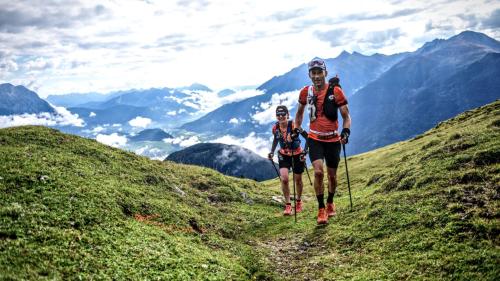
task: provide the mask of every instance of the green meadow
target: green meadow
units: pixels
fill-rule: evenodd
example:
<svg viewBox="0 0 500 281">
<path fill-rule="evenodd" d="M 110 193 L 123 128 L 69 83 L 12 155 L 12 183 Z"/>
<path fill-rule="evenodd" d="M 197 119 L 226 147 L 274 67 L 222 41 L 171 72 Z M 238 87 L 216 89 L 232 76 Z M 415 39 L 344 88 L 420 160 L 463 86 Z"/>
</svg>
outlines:
<svg viewBox="0 0 500 281">
<path fill-rule="evenodd" d="M 459 115 L 412 139 L 348 158 L 348 164 L 353 203 L 351 211 L 343 158 L 338 171 L 339 186 L 335 199 L 338 214 L 325 226 L 316 226 L 317 203 L 308 179 L 304 173 L 304 211 L 298 214 L 296 224 L 293 217 L 282 217 L 282 205 L 272 198 L 281 195 L 278 178 L 262 183 L 225 176 L 210 169 L 153 160 L 46 127 L 28 126 L 0 129 L 0 280 L 7 280 L 239 280 L 497 280 L 500 276 L 500 101 Z"/>
</svg>

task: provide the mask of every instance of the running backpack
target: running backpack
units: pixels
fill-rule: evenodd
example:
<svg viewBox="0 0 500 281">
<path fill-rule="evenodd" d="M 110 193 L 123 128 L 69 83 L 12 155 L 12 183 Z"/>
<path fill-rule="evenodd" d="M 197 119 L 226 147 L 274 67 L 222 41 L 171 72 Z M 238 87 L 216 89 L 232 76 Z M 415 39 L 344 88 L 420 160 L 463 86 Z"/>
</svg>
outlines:
<svg viewBox="0 0 500 281">
<path fill-rule="evenodd" d="M 275 127 L 276 125 L 276 129 L 275 136 L 278 140 L 281 148 L 297 149 L 300 145 L 300 141 L 297 137 L 297 139 L 292 139 L 292 143 L 288 143 L 285 138 L 285 136 L 283 136 L 279 127 L 279 122 L 276 122 Z M 292 133 L 292 122 L 293 121 L 289 120 L 287 126 L 287 135 Z"/>
<path fill-rule="evenodd" d="M 327 90 L 323 104 L 323 112 L 326 117 L 330 120 L 335 122 L 338 118 L 338 107 L 334 94 L 334 88 L 337 87 L 341 87 L 339 83 L 339 79 L 338 77 L 334 77 L 329 80 L 329 86 Z"/>
<path fill-rule="evenodd" d="M 330 120 L 335 122 L 338 118 L 338 106 L 334 94 L 334 87 L 341 87 L 339 83 L 339 77 L 334 77 L 329 80 L 329 86 L 323 102 L 323 114 Z M 314 121 L 317 117 L 317 97 L 313 93 L 313 86 L 309 86 L 308 91 L 308 96 L 307 101 L 309 108 L 309 112 L 310 122 Z"/>
</svg>

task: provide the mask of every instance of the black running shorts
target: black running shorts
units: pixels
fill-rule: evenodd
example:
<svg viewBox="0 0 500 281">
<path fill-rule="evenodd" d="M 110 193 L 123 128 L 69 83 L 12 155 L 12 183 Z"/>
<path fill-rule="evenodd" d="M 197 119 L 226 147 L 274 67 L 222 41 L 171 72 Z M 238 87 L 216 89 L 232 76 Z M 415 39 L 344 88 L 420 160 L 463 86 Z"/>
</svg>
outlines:
<svg viewBox="0 0 500 281">
<path fill-rule="evenodd" d="M 278 153 L 278 160 L 279 168 L 285 168 L 290 169 L 291 166 L 292 168 L 292 156 L 283 155 L 280 153 Z M 300 161 L 300 155 L 294 155 L 293 158 L 294 162 L 293 163 L 294 167 L 293 172 L 295 174 L 302 174 L 304 171 L 304 162 Z"/>
<path fill-rule="evenodd" d="M 308 139 L 309 149 L 309 156 L 311 163 L 319 159 L 326 160 L 326 166 L 329 168 L 337 168 L 340 160 L 341 142 L 324 142 L 318 141 L 310 138 Z"/>
</svg>

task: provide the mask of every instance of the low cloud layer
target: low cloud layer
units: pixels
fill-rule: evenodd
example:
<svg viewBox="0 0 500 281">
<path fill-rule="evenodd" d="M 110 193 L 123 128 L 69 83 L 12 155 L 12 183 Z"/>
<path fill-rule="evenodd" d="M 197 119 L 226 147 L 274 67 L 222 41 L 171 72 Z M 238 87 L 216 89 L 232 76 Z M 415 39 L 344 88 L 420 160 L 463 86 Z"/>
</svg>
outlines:
<svg viewBox="0 0 500 281">
<path fill-rule="evenodd" d="M 147 118 L 139 116 L 129 121 L 128 124 L 132 126 L 132 127 L 145 128 L 150 125 L 152 121 L 150 118 Z"/>
<path fill-rule="evenodd" d="M 106 92 L 136 88 L 165 87 L 177 87 L 197 82 L 216 89 L 233 88 L 243 85 L 260 85 L 274 76 L 282 74 L 314 57 L 333 58 L 343 51 L 356 51 L 369 55 L 375 53 L 391 54 L 414 50 L 427 40 L 449 37 L 469 28 L 500 40 L 500 2 L 487 0 L 427 1 L 395 1 L 373 0 L 345 1 L 324 1 L 319 4 L 312 1 L 289 1 L 285 4 L 261 0 L 247 1 L 234 5 L 213 0 L 151 1 L 115 1 L 81 0 L 59 1 L 0 0 L 0 81 L 31 86 L 42 96 L 72 92 Z M 203 111 L 213 104 L 209 101 L 207 107 L 198 108 Z M 188 17 L 190 24 L 180 24 Z M 163 28 L 175 25 L 175 29 Z"/>
<path fill-rule="evenodd" d="M 243 138 L 237 138 L 230 135 L 226 135 L 216 139 L 209 142 L 214 143 L 221 143 L 231 145 L 237 145 L 250 150 L 262 157 L 267 157 L 267 155 L 271 149 L 271 141 L 272 140 L 256 136 L 255 132 L 251 132 L 247 137 Z"/>
<path fill-rule="evenodd" d="M 134 150 L 134 153 L 140 155 L 145 156 L 151 159 L 155 160 L 159 160 L 161 161 L 165 159 L 168 155 L 168 153 L 158 148 L 147 145 L 145 146 Z"/>
<path fill-rule="evenodd" d="M 56 112 L 54 113 L 25 114 L 16 115 L 0 116 L 0 128 L 19 126 L 30 125 L 55 126 L 69 126 L 84 127 L 84 121 L 76 114 L 71 113 L 63 107 L 57 107 L 52 105 Z"/>
<path fill-rule="evenodd" d="M 181 147 L 186 147 L 194 145 L 201 142 L 197 136 L 181 136 L 174 138 L 166 139 L 162 140 L 166 143 L 168 143 L 180 146 Z"/>
<path fill-rule="evenodd" d="M 115 147 L 122 147 L 127 144 L 128 139 L 124 136 L 119 135 L 116 133 L 114 133 L 110 135 L 100 134 L 97 135 L 96 138 L 97 141 L 110 146 Z"/>
<path fill-rule="evenodd" d="M 299 91 L 292 91 L 279 94 L 273 94 L 270 101 L 261 103 L 257 109 L 256 107 L 256 113 L 251 117 L 254 121 L 261 125 L 270 124 L 268 123 L 276 122 L 276 107 L 279 105 L 283 105 L 287 106 L 291 119 L 295 111 L 295 107 L 297 104 L 297 98 L 299 95 Z"/>
</svg>

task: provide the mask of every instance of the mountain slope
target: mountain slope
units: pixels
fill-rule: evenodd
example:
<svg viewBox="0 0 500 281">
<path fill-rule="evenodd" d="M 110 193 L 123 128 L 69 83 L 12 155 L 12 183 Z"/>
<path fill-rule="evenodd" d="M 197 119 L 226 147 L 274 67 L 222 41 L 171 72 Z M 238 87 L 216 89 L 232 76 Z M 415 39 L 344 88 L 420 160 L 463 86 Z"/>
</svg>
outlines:
<svg viewBox="0 0 500 281">
<path fill-rule="evenodd" d="M 425 45 L 414 53 L 394 66 L 379 78 L 362 89 L 349 100 L 351 115 L 353 122 L 353 133 L 350 140 L 353 147 L 352 153 L 363 152 L 414 136 L 425 131 L 438 123 L 459 113 L 494 101 L 500 98 L 500 82 L 497 78 L 500 74 L 500 43 L 482 34 L 464 32 L 454 37 Z M 486 41 L 487 45 L 479 45 Z"/>
<path fill-rule="evenodd" d="M 145 107 L 140 107 L 128 105 L 118 105 L 103 109 L 93 109 L 80 107 L 76 107 L 68 108 L 69 111 L 80 116 L 89 126 L 93 126 L 101 124 L 124 124 L 138 116 L 151 118 L 155 115 L 149 108 Z"/>
<path fill-rule="evenodd" d="M 271 95 L 266 93 L 266 94 L 253 97 L 237 102 L 226 104 L 208 113 L 197 120 L 186 123 L 179 127 L 185 130 L 202 134 L 207 134 L 217 136 L 229 134 L 241 137 L 248 135 L 250 132 L 255 131 L 260 132 L 264 130 L 270 130 L 268 125 L 264 127 L 254 123 L 252 116 L 255 112 L 258 105 L 266 102 L 271 99 Z M 234 118 L 244 120 L 246 122 L 234 123 L 229 121 Z"/>
<path fill-rule="evenodd" d="M 56 105 L 66 107 L 86 107 L 85 104 L 100 103 L 115 97 L 121 94 L 119 91 L 114 93 L 105 94 L 97 93 L 75 93 L 60 95 L 51 95 L 47 96 L 46 100 Z"/>
<path fill-rule="evenodd" d="M 240 233 L 264 220 L 270 219 L 272 203 L 264 199 L 262 192 L 257 192 L 252 181 L 226 177 L 209 169 L 155 161 L 100 144 L 95 141 L 64 134 L 52 129 L 28 126 L 0 130 L 0 266 L 0 279 L 38 280 L 43 279 L 131 279 L 198 280 L 204 279 L 221 280 L 228 278 L 236 280 L 247 280 L 258 276 L 266 266 L 251 248 L 240 240 Z"/>
<path fill-rule="evenodd" d="M 436 124 L 465 110 L 486 104 L 500 98 L 500 93 L 497 89 L 499 66 L 495 56 L 490 54 L 500 53 L 500 42 L 480 33 L 466 31 L 445 40 L 438 39 L 425 44 L 415 52 L 389 56 L 376 55 L 366 56 L 356 53 L 351 54 L 345 53 L 334 59 L 325 60 L 332 76 L 338 68 L 342 86 L 348 96 L 353 132 L 351 137 L 352 147 L 351 153 L 360 153 L 418 135 Z M 211 136 L 230 134 L 237 137 L 246 137 L 251 131 L 265 138 L 269 136 L 269 129 L 274 119 L 270 112 L 278 104 L 286 104 L 293 117 L 296 111 L 298 91 L 285 92 L 309 84 L 305 63 L 282 76 L 271 79 L 259 88 L 267 91 L 266 94 L 223 106 L 192 122 L 184 124 L 181 128 L 190 131 Z M 305 118 L 303 125 L 307 130 L 309 120 Z M 448 87 L 451 85 L 462 85 L 460 89 Z M 429 103 L 433 104 L 429 109 L 423 108 Z M 268 116 L 269 120 L 262 120 L 261 116 Z M 230 122 L 234 118 L 243 122 Z M 478 92 L 477 85 L 483 90 Z M 485 86 L 476 81 L 483 81 Z M 452 97 L 457 100 L 446 100 Z M 473 72 L 474 68 L 481 71 Z M 458 90 L 457 94 L 451 93 Z"/>
<path fill-rule="evenodd" d="M 173 138 L 173 136 L 160 129 L 155 128 L 157 129 L 148 129 L 141 131 L 136 135 L 129 138 L 132 141 L 161 141 L 164 139 L 169 138 Z"/>
<path fill-rule="evenodd" d="M 270 131 L 269 124 L 259 124 L 252 118 L 256 112 L 262 109 L 260 105 L 268 103 L 273 99 L 273 95 L 297 90 L 311 83 L 307 75 L 307 64 L 303 64 L 280 76 L 274 77 L 260 86 L 258 90 L 266 91 L 266 94 L 250 98 L 237 102 L 224 105 L 194 121 L 183 124 L 180 128 L 186 130 L 202 134 L 215 135 L 221 135 L 228 134 L 240 137 L 246 136 L 252 131 L 259 133 Z M 330 72 L 329 76 L 339 74 L 346 94 L 351 95 L 357 89 L 376 78 L 393 65 L 408 55 L 405 53 L 388 56 L 377 54 L 370 56 L 365 56 L 356 52 L 352 54 L 344 52 L 337 57 L 332 59 L 326 59 L 325 61 Z M 289 108 L 290 112 L 294 112 L 299 93 L 293 100 L 293 104 Z M 233 118 L 244 120 L 244 122 L 234 123 L 228 122 Z"/>
<path fill-rule="evenodd" d="M 337 58 L 325 59 L 329 76 L 332 77 L 338 74 L 343 82 L 345 92 L 348 96 L 352 94 L 358 89 L 376 78 L 396 63 L 406 57 L 409 53 L 396 54 L 388 56 L 380 54 L 376 54 L 368 56 L 355 52 L 350 54 L 344 50 Z M 261 85 L 258 89 L 271 93 L 280 93 L 297 90 L 302 88 L 306 85 L 310 85 L 311 82 L 308 76 L 307 64 L 303 64 L 284 74 L 273 78 Z"/>
<path fill-rule="evenodd" d="M 251 151 L 242 147 L 217 143 L 200 143 L 175 152 L 169 155 L 165 160 L 173 161 L 179 163 L 196 165 L 214 169 L 226 175 L 254 179 L 258 181 L 266 180 L 277 177 L 276 173 L 269 160 L 263 158 Z"/>
<path fill-rule="evenodd" d="M 317 203 L 310 187 L 306 188 L 305 212 L 298 216 L 299 223 L 287 223 L 271 224 L 255 229 L 253 235 L 260 237 L 259 244 L 268 250 L 272 268 L 287 280 L 497 280 L 500 273 L 498 262 L 500 255 L 500 106 L 498 102 L 463 113 L 412 139 L 348 158 L 348 164 L 354 210 L 350 211 L 349 198 L 343 159 L 338 170 L 338 187 L 335 199 L 338 215 L 330 220 L 326 228 L 315 227 L 314 215 L 317 211 Z M 279 192 L 279 182 L 275 180 L 265 182 L 266 187 Z M 347 150 L 352 149 L 348 143 Z"/>
<path fill-rule="evenodd" d="M 210 169 L 150 160 L 87 140 L 42 127 L 0 128 L 0 279 L 145 279 L 192 280 L 431 280 L 495 280 L 499 277 L 500 238 L 500 101 L 460 115 L 413 139 L 348 158 L 354 209 L 350 211 L 343 162 L 338 170 L 339 187 L 335 198 L 338 214 L 324 227 L 315 227 L 316 201 L 311 188 L 304 186 L 304 212 L 297 215 L 297 223 L 290 217 L 282 217 L 281 207 L 268 199 L 281 193 L 278 179 L 261 184 L 224 176 Z"/>
<path fill-rule="evenodd" d="M 26 113 L 30 114 L 46 112 L 50 113 L 54 113 L 55 111 L 47 102 L 38 97 L 38 95 L 34 92 L 29 90 L 23 86 L 15 86 L 6 82 L 5 84 L 0 84 L 0 115 L 5 115 L 22 114 Z"/>
</svg>

